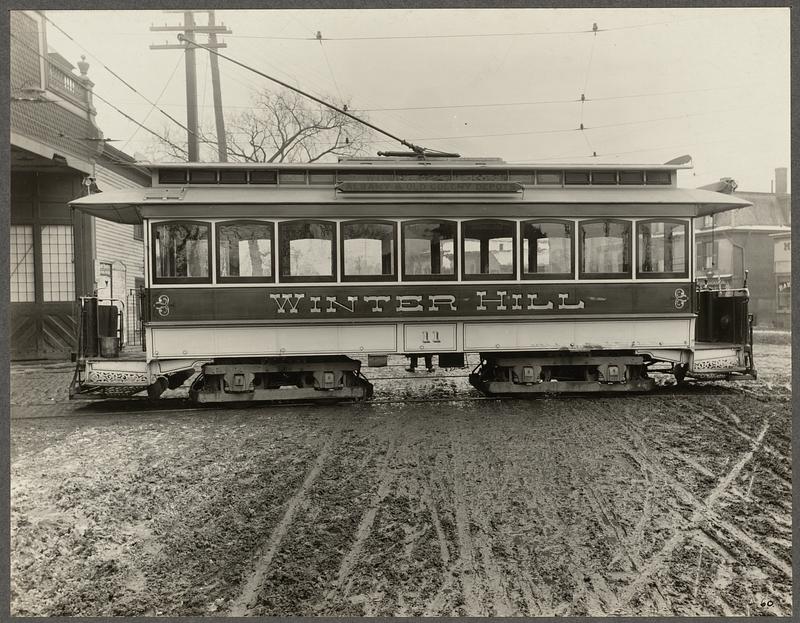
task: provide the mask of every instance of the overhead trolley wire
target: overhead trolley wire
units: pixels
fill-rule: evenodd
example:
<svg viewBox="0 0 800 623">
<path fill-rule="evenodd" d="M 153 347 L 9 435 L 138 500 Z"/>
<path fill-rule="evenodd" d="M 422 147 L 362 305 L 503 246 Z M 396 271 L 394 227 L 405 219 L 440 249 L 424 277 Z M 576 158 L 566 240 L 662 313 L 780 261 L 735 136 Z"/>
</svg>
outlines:
<svg viewBox="0 0 800 623">
<path fill-rule="evenodd" d="M 599 29 L 589 29 L 554 31 L 507 32 L 503 33 L 464 33 L 420 35 L 394 35 L 372 36 L 336 37 L 325 37 L 329 41 L 364 41 L 387 40 L 430 39 L 475 38 L 504 37 L 565 35 L 590 34 L 597 32 L 607 32 L 640 28 L 662 25 L 669 25 L 686 21 L 693 21 L 709 18 L 703 17 L 693 18 L 693 19 L 665 21 Z M 227 36 L 235 38 L 244 38 L 272 40 L 314 41 L 317 37 L 301 37 L 235 34 Z"/>
<path fill-rule="evenodd" d="M 138 121 L 117 107 L 93 89 L 92 96 L 97 98 L 135 124 L 176 149 L 187 154 L 187 150 L 173 143 L 153 130 Z M 15 39 L 22 45 L 38 56 L 51 66 L 59 68 L 51 59 L 44 55 L 38 50 L 29 45 L 23 40 L 13 33 L 9 33 L 11 38 Z"/>
<path fill-rule="evenodd" d="M 157 107 L 157 106 L 175 75 L 183 59 L 179 56 L 177 62 L 172 72 L 165 83 L 164 86 L 153 104 L 147 114 L 142 121 L 143 124 L 148 119 L 150 115 Z M 124 145 L 120 149 L 123 151 L 134 138 L 140 128 L 137 126 L 132 135 L 127 140 Z"/>
<path fill-rule="evenodd" d="M 429 150 L 398 137 L 381 128 L 321 99 L 314 96 L 298 88 L 292 86 L 276 78 L 262 72 L 244 63 L 219 52 L 214 49 L 188 39 L 181 32 L 177 36 L 178 40 L 205 50 L 261 76 L 270 80 L 334 110 L 339 113 L 360 123 L 392 139 L 409 148 L 416 153 L 420 155 L 424 155 L 426 151 L 441 153 L 436 150 Z"/>
<path fill-rule="evenodd" d="M 448 109 L 509 107 L 576 103 L 581 101 L 578 97 L 569 99 L 560 99 L 529 101 L 462 104 L 451 104 L 427 106 L 388 107 L 376 108 L 350 108 L 355 112 L 383 112 L 425 110 L 444 110 Z M 585 102 L 613 101 L 612 100 L 641 98 L 694 93 L 750 88 L 755 85 L 734 85 L 732 86 L 723 86 L 699 89 L 692 89 L 621 95 L 585 98 Z M 257 109 L 260 107 L 249 105 L 228 105 L 227 108 L 240 109 Z M 244 82 L 235 80 L 241 84 L 247 86 Z M 183 104 L 175 104 L 176 108 Z"/>
<path fill-rule="evenodd" d="M 109 67 L 100 59 L 77 41 L 58 25 L 44 14 L 44 19 L 51 24 L 65 36 L 100 64 L 104 69 L 147 102 L 157 109 L 171 121 L 187 132 L 194 135 L 199 139 L 207 143 L 211 142 L 190 129 L 180 121 L 171 115 L 151 100 Z M 182 152 L 188 153 L 186 149 L 181 149 Z M 121 113 L 126 116 L 125 113 Z"/>
</svg>

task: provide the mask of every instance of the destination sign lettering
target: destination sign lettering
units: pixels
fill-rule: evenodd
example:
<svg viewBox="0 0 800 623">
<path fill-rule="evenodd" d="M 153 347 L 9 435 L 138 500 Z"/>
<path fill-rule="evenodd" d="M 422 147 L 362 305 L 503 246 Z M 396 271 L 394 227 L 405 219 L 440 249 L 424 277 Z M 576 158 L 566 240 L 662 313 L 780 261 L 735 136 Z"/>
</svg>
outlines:
<svg viewBox="0 0 800 623">
<path fill-rule="evenodd" d="M 185 288 L 160 287 L 149 290 L 149 321 L 301 320 L 400 319 L 442 317 L 532 317 L 540 315 L 596 315 L 692 313 L 693 307 L 691 284 L 659 283 L 609 283 L 605 284 L 539 284 L 528 286 L 513 284 L 457 284 L 354 286 L 347 284 L 305 287 L 299 284 L 280 286 L 222 288 L 213 286 Z"/>
</svg>

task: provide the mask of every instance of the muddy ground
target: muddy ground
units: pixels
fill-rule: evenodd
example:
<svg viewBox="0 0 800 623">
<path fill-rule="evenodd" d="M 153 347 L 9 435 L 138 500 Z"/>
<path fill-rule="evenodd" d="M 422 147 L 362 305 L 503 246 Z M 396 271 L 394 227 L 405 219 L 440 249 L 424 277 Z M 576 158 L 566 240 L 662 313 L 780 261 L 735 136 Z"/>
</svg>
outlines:
<svg viewBox="0 0 800 623">
<path fill-rule="evenodd" d="M 789 344 L 764 344 L 759 349 L 760 380 L 743 384 L 717 383 L 698 388 L 663 386 L 653 394 L 605 397 L 544 397 L 533 400 L 474 400 L 459 371 L 439 371 L 412 381 L 399 365 L 365 373 L 376 380 L 376 403 L 338 406 L 264 407 L 113 413 L 108 404 L 84 406 L 68 416 L 27 419 L 19 406 L 12 421 L 12 615 L 81 615 L 529 615 L 726 616 L 791 614 L 791 397 Z M 456 398 L 446 402 L 391 402 L 394 397 L 431 395 Z"/>
</svg>

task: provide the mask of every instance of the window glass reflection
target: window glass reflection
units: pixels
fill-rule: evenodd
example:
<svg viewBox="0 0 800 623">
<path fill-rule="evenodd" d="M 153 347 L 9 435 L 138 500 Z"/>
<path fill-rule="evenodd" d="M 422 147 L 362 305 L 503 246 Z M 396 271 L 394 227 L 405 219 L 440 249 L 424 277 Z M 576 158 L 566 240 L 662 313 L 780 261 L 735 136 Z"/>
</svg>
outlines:
<svg viewBox="0 0 800 623">
<path fill-rule="evenodd" d="M 403 224 L 404 248 L 404 271 L 406 275 L 416 276 L 455 275 L 455 247 L 456 223 L 448 221 L 430 221 L 426 222 L 407 223 Z"/>
</svg>

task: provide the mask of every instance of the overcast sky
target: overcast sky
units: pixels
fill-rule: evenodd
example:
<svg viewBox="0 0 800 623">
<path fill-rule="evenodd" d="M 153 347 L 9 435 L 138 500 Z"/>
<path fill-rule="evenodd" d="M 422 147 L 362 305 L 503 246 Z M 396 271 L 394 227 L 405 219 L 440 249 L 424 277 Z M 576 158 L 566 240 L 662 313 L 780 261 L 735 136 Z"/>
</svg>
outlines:
<svg viewBox="0 0 800 623">
<path fill-rule="evenodd" d="M 474 156 L 496 156 L 513 163 L 558 162 L 661 163 L 685 153 L 693 155 L 695 168 L 678 179 L 681 186 L 694 187 L 728 176 L 737 180 L 740 190 L 769 191 L 775 168 L 790 165 L 790 84 L 789 9 L 749 8 L 745 9 L 674 9 L 272 10 L 218 10 L 216 20 L 232 28 L 223 53 L 310 92 L 349 100 L 352 110 L 366 110 L 370 121 L 394 134 L 427 147 Z M 97 93 L 160 134 L 171 122 L 102 67 L 103 63 L 183 123 L 186 115 L 183 51 L 149 49 L 150 44 L 178 42 L 174 33 L 151 33 L 148 26 L 182 23 L 182 14 L 153 11 L 49 11 L 45 14 L 76 41 L 48 25 L 48 45 L 74 63 L 85 53 Z M 144 151 L 154 137 L 96 99 L 98 125 L 114 146 L 132 155 Z M 220 59 L 223 103 L 231 111 L 249 106 L 254 89 L 281 87 Z M 201 120 L 214 127 L 208 53 L 198 52 L 198 92 Z M 401 148 L 397 143 L 379 142 L 372 151 Z M 173 124 L 172 137 L 180 137 L 183 131 Z M 198 23 L 206 24 L 206 14 L 197 14 Z"/>
</svg>

